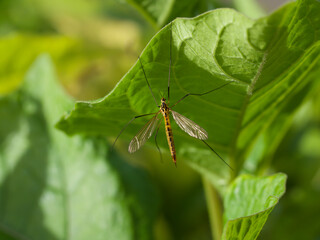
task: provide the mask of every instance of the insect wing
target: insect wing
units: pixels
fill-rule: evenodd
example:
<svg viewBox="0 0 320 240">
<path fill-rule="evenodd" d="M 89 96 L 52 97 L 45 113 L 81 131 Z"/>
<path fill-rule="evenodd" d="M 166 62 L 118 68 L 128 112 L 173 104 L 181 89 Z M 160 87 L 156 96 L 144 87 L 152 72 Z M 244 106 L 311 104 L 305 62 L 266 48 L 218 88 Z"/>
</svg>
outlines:
<svg viewBox="0 0 320 240">
<path fill-rule="evenodd" d="M 158 117 L 159 113 L 157 113 L 154 117 L 147 122 L 143 127 L 134 137 L 131 141 L 129 145 L 128 151 L 131 153 L 132 153 L 138 150 L 141 146 L 145 144 L 145 143 L 152 135 L 157 126 L 159 119 Z"/>
<path fill-rule="evenodd" d="M 182 115 L 176 112 L 171 110 L 171 112 L 173 116 L 174 119 L 180 128 L 191 136 L 197 138 L 197 139 L 206 140 L 208 137 L 208 135 L 206 131 L 198 125 L 189 119 Z"/>
</svg>

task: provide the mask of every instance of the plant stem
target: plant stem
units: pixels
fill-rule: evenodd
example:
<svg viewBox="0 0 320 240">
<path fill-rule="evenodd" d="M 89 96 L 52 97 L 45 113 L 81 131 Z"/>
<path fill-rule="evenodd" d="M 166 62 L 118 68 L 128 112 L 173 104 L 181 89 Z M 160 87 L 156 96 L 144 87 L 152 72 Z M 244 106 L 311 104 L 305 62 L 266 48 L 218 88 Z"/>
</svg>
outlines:
<svg viewBox="0 0 320 240">
<path fill-rule="evenodd" d="M 223 226 L 222 211 L 223 206 L 219 195 L 217 191 L 214 187 L 208 180 L 203 177 L 202 178 L 203 184 L 206 198 L 207 202 L 210 225 L 213 239 L 215 240 L 219 240 L 221 239 Z"/>
</svg>

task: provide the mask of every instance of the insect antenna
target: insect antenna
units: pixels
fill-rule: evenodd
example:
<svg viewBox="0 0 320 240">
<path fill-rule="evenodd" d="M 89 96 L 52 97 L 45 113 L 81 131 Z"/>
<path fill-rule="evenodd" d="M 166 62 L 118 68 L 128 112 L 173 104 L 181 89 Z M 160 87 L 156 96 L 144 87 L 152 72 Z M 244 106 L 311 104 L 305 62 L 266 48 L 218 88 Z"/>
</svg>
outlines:
<svg viewBox="0 0 320 240">
<path fill-rule="evenodd" d="M 168 83 L 168 105 L 170 102 L 170 85 L 171 71 L 172 55 L 172 23 L 171 21 L 170 28 L 170 44 L 169 49 L 170 53 L 168 54 L 170 54 L 169 65 Z"/>
<path fill-rule="evenodd" d="M 203 140 L 200 141 L 204 142 L 207 146 L 208 147 L 223 161 L 233 172 L 235 170 L 220 156 L 207 142 Z"/>
<path fill-rule="evenodd" d="M 158 107 L 160 107 L 157 103 L 156 99 L 150 85 L 148 79 L 147 81 L 147 77 L 142 63 L 140 56 L 138 58 L 141 65 L 142 70 L 144 74 L 145 78 L 146 81 L 149 89 L 152 95 L 157 106 Z"/>
</svg>

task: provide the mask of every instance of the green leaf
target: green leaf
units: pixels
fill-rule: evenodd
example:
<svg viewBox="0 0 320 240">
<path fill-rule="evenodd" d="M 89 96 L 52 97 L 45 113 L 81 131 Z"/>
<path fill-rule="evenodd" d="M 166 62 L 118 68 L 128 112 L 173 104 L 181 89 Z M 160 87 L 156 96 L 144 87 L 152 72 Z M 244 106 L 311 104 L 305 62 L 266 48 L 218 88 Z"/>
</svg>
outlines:
<svg viewBox="0 0 320 240">
<path fill-rule="evenodd" d="M 70 138 L 54 128 L 54 124 L 62 113 L 73 105 L 73 101 L 69 99 L 58 85 L 50 59 L 46 56 L 41 56 L 33 65 L 26 78 L 26 82 L 20 91 L 0 100 L 0 233 L 1 239 L 78 239 L 109 239 L 151 239 L 153 224 L 155 218 L 158 203 L 157 194 L 148 177 L 144 172 L 127 164 L 117 155 L 108 153 L 106 143 L 101 139 L 85 139 L 78 136 Z"/>
<path fill-rule="evenodd" d="M 91 17 L 101 9 L 101 5 L 96 2 L 89 2 L 84 0 L 70 1 L 67 2 L 62 0 L 58 0 L 53 2 L 49 1 L 35 0 L 5 0 L 0 2 L 0 33 L 4 33 L 13 31 L 46 33 L 55 31 L 59 25 L 58 19 L 62 20 L 65 23 L 65 17 L 68 16 L 69 18 L 76 17 Z"/>
<path fill-rule="evenodd" d="M 63 82 L 67 85 L 84 75 L 89 79 L 91 70 L 97 68 L 97 64 L 101 64 L 101 57 L 106 54 L 106 50 L 98 46 L 93 46 L 89 44 L 85 44 L 81 41 L 62 36 L 55 36 L 51 35 L 45 36 L 14 34 L 10 34 L 0 39 L 0 63 L 2 67 L 0 70 L 0 96 L 3 96 L 12 92 L 20 86 L 26 73 L 30 66 L 37 56 L 44 53 L 48 53 L 56 64 L 58 72 L 64 77 Z M 112 75 L 112 74 L 109 70 L 107 74 Z M 72 91 L 71 86 L 68 90 Z M 26 47 L 26 43 L 28 43 L 28 47 Z M 86 91 L 89 92 L 90 88 Z"/>
<path fill-rule="evenodd" d="M 285 191 L 286 175 L 281 173 L 280 173 L 267 177 L 256 177 L 248 175 L 241 175 L 229 186 L 224 199 L 224 205 L 225 209 L 224 218 L 226 222 L 222 238 L 223 239 L 233 240 L 232 239 L 252 240 L 256 239 L 259 234 L 269 215 Z"/>
<path fill-rule="evenodd" d="M 0 39 L 0 49 L 1 53 L 0 60 L 1 66 L 3 66 L 0 71 L 0 96 L 11 92 L 17 88 L 22 82 L 23 78 L 31 64 L 39 54 L 45 51 L 49 52 L 50 50 L 56 57 L 62 54 L 66 49 L 75 44 L 75 42 L 62 37 L 41 37 L 29 36 L 17 35 L 13 34 L 6 37 Z M 27 48 L 25 45 L 27 41 L 29 43 Z"/>
<path fill-rule="evenodd" d="M 277 151 L 275 156 L 276 160 L 273 163 L 273 168 L 281 171 L 285 171 L 288 176 L 288 181 L 285 198 L 280 201 L 276 214 L 271 214 L 265 228 L 261 233 L 260 239 L 272 239 L 276 240 L 285 239 L 316 239 L 319 234 L 320 224 L 317 220 L 320 213 L 319 205 L 320 193 L 318 189 L 320 182 L 319 176 L 320 160 L 320 135 L 319 116 L 317 112 L 320 108 L 315 104 L 319 96 L 319 85 L 318 88 L 314 88 L 312 93 L 314 102 L 310 101 L 303 105 L 294 119 L 294 123 Z"/>
<path fill-rule="evenodd" d="M 320 72 L 320 3 L 312 0 L 301 0 L 287 5 L 270 16 L 254 21 L 231 9 L 220 9 L 206 13 L 194 19 L 177 19 L 172 24 L 172 67 L 170 87 L 171 97 L 170 102 L 174 103 L 188 93 L 202 93 L 231 82 L 228 86 L 222 88 L 210 94 L 199 97 L 190 96 L 173 108 L 206 129 L 209 135 L 208 143 L 238 172 L 242 169 L 245 159 L 256 149 L 261 147 L 261 140 L 267 139 L 268 144 L 276 133 L 281 137 L 286 130 L 285 125 L 308 93 L 308 87 Z M 139 62 L 138 61 L 123 78 L 112 92 L 100 101 L 77 103 L 73 111 L 61 119 L 57 126 L 70 135 L 78 133 L 106 135 L 115 137 L 133 116 L 154 112 L 158 110 L 150 93 Z M 229 179 L 229 170 L 204 144 L 181 131 L 177 125 L 173 124 L 173 133 L 179 160 L 183 155 L 191 165 L 218 186 L 223 186 Z M 162 91 L 166 95 L 170 52 L 170 36 L 171 24 L 155 35 L 143 52 L 141 58 L 149 82 L 159 104 Z M 129 142 L 150 117 L 136 119 L 124 132 L 121 137 Z M 162 148 L 168 149 L 163 130 L 158 137 L 159 144 Z M 268 155 L 268 146 L 262 141 L 264 153 Z M 263 154 L 258 160 L 266 161 Z M 259 161 L 253 161 L 255 165 Z"/>
<path fill-rule="evenodd" d="M 127 2 L 131 4 L 139 10 L 145 17 L 149 22 L 157 28 L 161 28 L 162 27 L 169 22 L 178 17 L 193 17 L 199 14 L 213 9 L 217 5 L 215 0 L 187 0 L 183 1 L 175 0 L 127 0 Z"/>
<path fill-rule="evenodd" d="M 243 13 L 247 16 L 254 19 L 262 17 L 264 17 L 266 14 L 265 10 L 262 8 L 257 0 L 233 0 L 234 5 L 237 10 Z"/>
</svg>

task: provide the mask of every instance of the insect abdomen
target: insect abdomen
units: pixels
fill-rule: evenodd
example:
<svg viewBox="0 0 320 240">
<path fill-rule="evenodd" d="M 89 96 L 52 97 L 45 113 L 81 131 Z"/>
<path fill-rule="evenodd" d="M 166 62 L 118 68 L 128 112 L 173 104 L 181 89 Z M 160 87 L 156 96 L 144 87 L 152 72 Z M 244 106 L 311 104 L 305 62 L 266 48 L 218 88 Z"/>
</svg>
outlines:
<svg viewBox="0 0 320 240">
<path fill-rule="evenodd" d="M 165 123 L 165 129 L 168 143 L 172 158 L 174 163 L 176 164 L 176 154 L 174 142 L 172 131 L 169 115 L 169 111 L 165 111 L 167 112 L 163 112 L 164 119 Z"/>
</svg>

